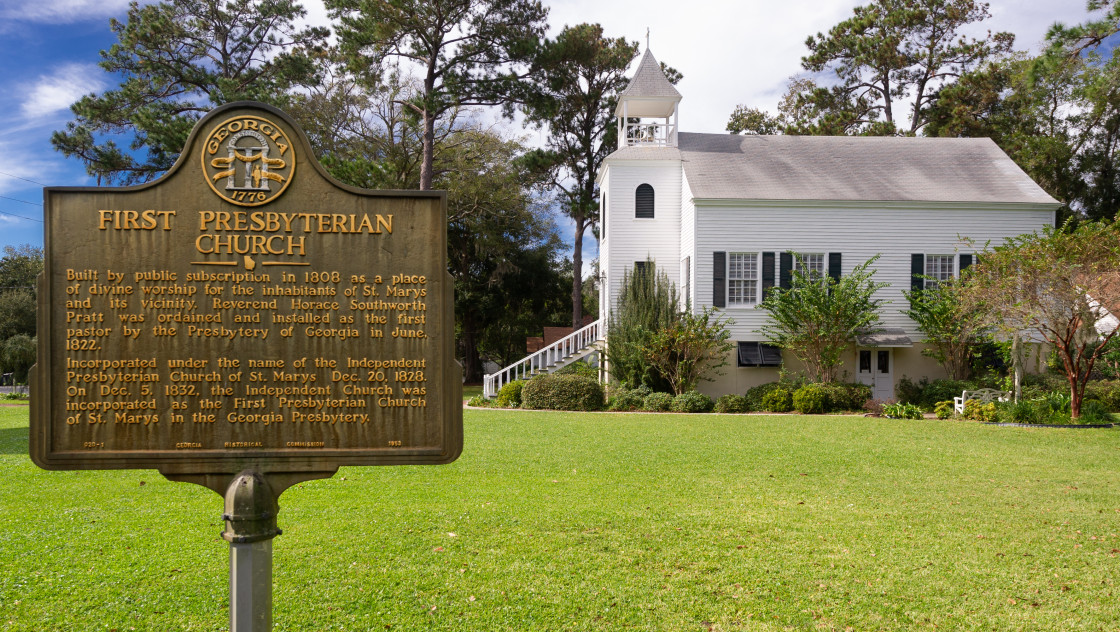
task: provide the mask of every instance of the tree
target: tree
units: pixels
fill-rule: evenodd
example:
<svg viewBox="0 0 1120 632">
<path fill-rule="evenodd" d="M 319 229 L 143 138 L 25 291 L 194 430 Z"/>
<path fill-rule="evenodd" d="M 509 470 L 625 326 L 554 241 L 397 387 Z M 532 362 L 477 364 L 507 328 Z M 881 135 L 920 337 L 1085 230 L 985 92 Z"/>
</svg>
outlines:
<svg viewBox="0 0 1120 632">
<path fill-rule="evenodd" d="M 489 350 L 500 356 L 518 348 L 523 354 L 525 336 L 539 332 L 541 324 L 549 321 L 563 297 L 555 256 L 561 244 L 550 223 L 534 207 L 528 177 L 517 158 L 525 150 L 520 144 L 484 130 L 460 130 L 449 136 L 445 159 L 447 170 L 435 183 L 448 190 L 449 209 L 448 242 L 449 270 L 456 281 L 455 307 L 466 380 L 474 384 L 482 380 L 481 352 Z"/>
<path fill-rule="evenodd" d="M 1112 2 L 1088 2 L 1089 11 L 1105 10 L 1104 16 L 1073 27 L 1056 25 L 1049 31 L 1045 53 L 1034 58 L 1019 54 L 992 61 L 964 75 L 954 84 L 939 91 L 926 130 L 928 135 L 990 137 L 1051 195 L 1066 204 L 1059 212 L 1059 223 L 1072 216 L 1100 219 L 1112 219 L 1120 205 L 1120 171 L 1115 167 L 1120 159 L 1120 57 L 1106 39 L 1120 29 L 1120 9 Z"/>
<path fill-rule="evenodd" d="M 37 351 L 36 338 L 25 334 L 18 334 L 4 341 L 0 356 L 3 365 L 4 371 L 13 373 L 14 382 L 18 384 L 27 383 L 27 373 L 31 366 L 35 364 Z"/>
<path fill-rule="evenodd" d="M 998 33 L 979 39 L 962 36 L 959 31 L 990 16 L 987 3 L 976 0 L 877 0 L 854 9 L 853 16 L 833 27 L 827 35 L 820 33 L 805 40 L 810 53 L 802 58 L 802 67 L 809 72 L 834 74 L 838 84 L 824 87 L 811 80 L 791 88 L 782 128 L 785 133 L 823 135 L 846 134 L 882 135 L 917 134 L 927 123 L 929 109 L 938 89 L 989 58 L 1010 50 L 1014 37 L 1009 33 Z"/>
<path fill-rule="evenodd" d="M 295 0 L 175 0 L 142 6 L 134 0 L 130 5 L 127 23 L 111 20 L 111 27 L 119 41 L 102 54 L 101 68 L 124 78 L 119 87 L 99 95 L 87 94 L 70 107 L 77 119 L 52 135 L 54 149 L 85 162 L 87 171 L 100 184 L 145 182 L 159 176 L 174 163 L 196 121 L 211 108 L 228 102 L 249 99 L 282 105 L 291 87 L 307 84 L 316 76 L 314 56 L 324 41 L 328 30 L 320 28 L 299 29 L 295 24 L 306 12 Z M 127 150 L 106 136 L 131 137 Z"/>
<path fill-rule="evenodd" d="M 954 380 L 966 380 L 971 376 L 972 361 L 976 355 L 978 346 L 986 340 L 988 328 L 983 313 L 971 308 L 962 295 L 964 287 L 960 279 L 940 281 L 922 290 L 903 292 L 910 305 L 904 313 L 916 323 L 920 331 L 925 335 L 927 346 L 921 353 L 936 360 Z"/>
<path fill-rule="evenodd" d="M 1088 139 L 1079 129 L 1086 104 L 1078 102 L 1076 95 L 1082 82 L 1073 65 L 1047 67 L 1044 72 L 1036 70 L 1036 60 L 1022 54 L 990 62 L 978 69 L 962 76 L 956 83 L 941 90 L 930 112 L 930 121 L 924 132 L 930 136 L 955 137 L 990 137 L 1029 175 L 1052 196 L 1067 203 L 1059 212 L 1059 222 L 1086 205 L 1080 201 L 1085 191 L 1085 179 L 1078 153 Z"/>
<path fill-rule="evenodd" d="M 531 58 L 544 31 L 547 11 L 537 0 L 325 0 L 331 17 L 341 22 L 337 32 L 340 48 L 352 71 L 371 86 L 378 86 L 402 72 L 400 61 L 417 69 L 420 86 L 414 97 L 397 99 L 421 122 L 422 148 L 419 189 L 432 189 L 436 122 L 447 113 L 464 106 L 503 104 L 515 97 L 522 67 Z"/>
<path fill-rule="evenodd" d="M 726 366 L 728 353 L 735 347 L 729 340 L 728 319 L 722 317 L 710 306 L 698 315 L 688 311 L 681 314 L 677 320 L 653 333 L 643 350 L 644 355 L 649 364 L 668 381 L 674 394 L 680 394 L 695 389 L 701 380 L 712 380 L 710 374 L 719 372 L 720 367 Z"/>
<path fill-rule="evenodd" d="M 1103 318 L 1106 308 L 1120 306 L 1120 225 L 1114 221 L 1085 221 L 1074 227 L 1069 223 L 1059 228 L 1048 227 L 1042 234 L 1034 233 L 1009 239 L 1005 244 L 984 251 L 972 269 L 966 287 L 969 308 L 985 313 L 989 325 L 1002 332 L 1009 338 L 1027 332 L 1050 344 L 1058 356 L 1070 387 L 1072 417 L 1079 417 L 1085 386 L 1096 362 L 1119 330 Z"/>
<path fill-rule="evenodd" d="M 555 40 L 544 41 L 534 65 L 537 71 L 523 109 L 527 121 L 539 126 L 547 125 L 549 133 L 545 146 L 528 155 L 531 167 L 545 172 L 552 188 L 560 193 L 563 211 L 574 223 L 573 269 L 571 295 L 573 329 L 582 327 L 582 241 L 587 230 L 599 222 L 598 188 L 596 183 L 602 162 L 615 148 L 614 104 L 617 94 L 627 85 L 626 70 L 637 53 L 637 43 L 629 43 L 623 38 L 606 38 L 599 24 L 581 24 L 573 27 L 565 27 Z"/>
<path fill-rule="evenodd" d="M 766 295 L 760 306 L 769 313 L 771 323 L 763 326 L 762 333 L 773 343 L 791 352 L 804 364 L 811 379 L 816 382 L 834 382 L 843 360 L 842 353 L 850 347 L 857 334 L 875 333 L 880 321 L 879 309 L 885 301 L 874 297 L 876 292 L 888 284 L 873 281 L 875 271 L 869 268 L 879 257 L 875 256 L 854 268 L 852 272 L 837 279 L 793 271 L 789 288 L 775 288 Z"/>
<path fill-rule="evenodd" d="M 31 337 L 36 335 L 37 291 L 37 278 L 44 266 L 44 254 L 42 248 L 24 244 L 17 246 L 7 246 L 3 248 L 4 255 L 0 260 L 0 344 L 12 337 L 21 334 Z"/>
<path fill-rule="evenodd" d="M 609 371 L 613 379 L 630 389 L 645 385 L 657 390 L 668 390 L 668 385 L 664 377 L 646 358 L 643 351 L 655 333 L 672 325 L 678 320 L 679 299 L 674 285 L 663 271 L 657 270 L 653 261 L 647 260 L 633 272 L 625 271 L 616 307 L 611 313 L 608 322 L 608 344 L 606 352 Z"/>
</svg>

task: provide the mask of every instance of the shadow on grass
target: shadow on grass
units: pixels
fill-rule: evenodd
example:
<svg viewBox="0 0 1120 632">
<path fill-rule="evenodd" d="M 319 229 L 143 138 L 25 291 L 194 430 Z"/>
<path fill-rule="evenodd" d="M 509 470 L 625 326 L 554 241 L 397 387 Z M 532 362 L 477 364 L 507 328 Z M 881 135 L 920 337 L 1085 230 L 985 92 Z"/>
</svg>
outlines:
<svg viewBox="0 0 1120 632">
<path fill-rule="evenodd" d="M 24 427 L 0 429 L 0 454 L 28 454 L 28 449 L 29 429 L 25 425 Z"/>
</svg>

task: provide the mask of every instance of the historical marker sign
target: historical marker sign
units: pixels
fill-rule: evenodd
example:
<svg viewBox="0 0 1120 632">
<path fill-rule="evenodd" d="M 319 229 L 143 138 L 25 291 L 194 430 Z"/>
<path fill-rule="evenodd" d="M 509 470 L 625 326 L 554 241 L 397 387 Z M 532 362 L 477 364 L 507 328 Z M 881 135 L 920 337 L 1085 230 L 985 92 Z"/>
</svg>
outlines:
<svg viewBox="0 0 1120 632">
<path fill-rule="evenodd" d="M 180 159 L 164 178 L 147 185 L 123 188 L 46 188 L 46 268 L 40 280 L 39 355 L 33 379 L 31 449 L 33 461 L 48 469 L 157 468 L 170 472 L 233 473 L 250 464 L 264 471 L 324 471 L 343 465 L 446 463 L 458 457 L 462 444 L 461 371 L 453 356 L 453 287 L 446 269 L 446 198 L 442 193 L 369 191 L 343 186 L 329 178 L 313 157 L 303 133 L 278 109 L 242 102 L 218 108 L 197 124 Z"/>
</svg>

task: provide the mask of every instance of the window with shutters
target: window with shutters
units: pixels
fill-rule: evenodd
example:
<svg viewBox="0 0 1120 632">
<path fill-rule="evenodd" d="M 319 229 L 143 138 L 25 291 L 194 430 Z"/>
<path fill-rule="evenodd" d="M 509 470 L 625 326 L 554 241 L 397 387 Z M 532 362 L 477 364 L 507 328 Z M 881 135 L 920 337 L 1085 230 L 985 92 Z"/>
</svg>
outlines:
<svg viewBox="0 0 1120 632">
<path fill-rule="evenodd" d="M 928 289 L 935 287 L 939 282 L 952 279 L 954 276 L 954 255 L 925 255 L 925 274 L 928 278 L 925 281 L 925 288 Z"/>
<path fill-rule="evenodd" d="M 635 194 L 635 218 L 654 218 L 654 190 L 651 185 L 643 183 L 637 187 Z"/>
<path fill-rule="evenodd" d="M 728 305 L 753 305 L 757 303 L 757 293 L 759 278 L 758 253 L 728 253 Z"/>
<path fill-rule="evenodd" d="M 794 270 L 812 278 L 816 278 L 823 279 L 825 275 L 825 255 L 822 253 L 796 253 L 794 257 Z"/>
</svg>

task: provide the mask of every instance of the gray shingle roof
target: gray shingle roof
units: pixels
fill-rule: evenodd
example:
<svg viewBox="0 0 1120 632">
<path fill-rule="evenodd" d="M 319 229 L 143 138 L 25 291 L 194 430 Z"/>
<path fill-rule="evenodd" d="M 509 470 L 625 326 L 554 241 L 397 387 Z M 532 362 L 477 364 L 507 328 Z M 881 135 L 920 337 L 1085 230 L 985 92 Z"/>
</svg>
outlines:
<svg viewBox="0 0 1120 632">
<path fill-rule="evenodd" d="M 680 99 L 681 95 L 665 76 L 661 70 L 659 64 L 648 48 L 647 49 L 634 76 L 619 96 L 624 97 L 640 97 L 671 98 Z"/>
<path fill-rule="evenodd" d="M 744 136 L 725 134 L 680 133 L 678 139 L 686 177 L 695 199 L 923 201 L 960 202 L 1059 204 L 1035 183 L 991 139 L 864 137 L 776 136 Z M 623 158 L 624 148 L 610 157 Z"/>
</svg>

